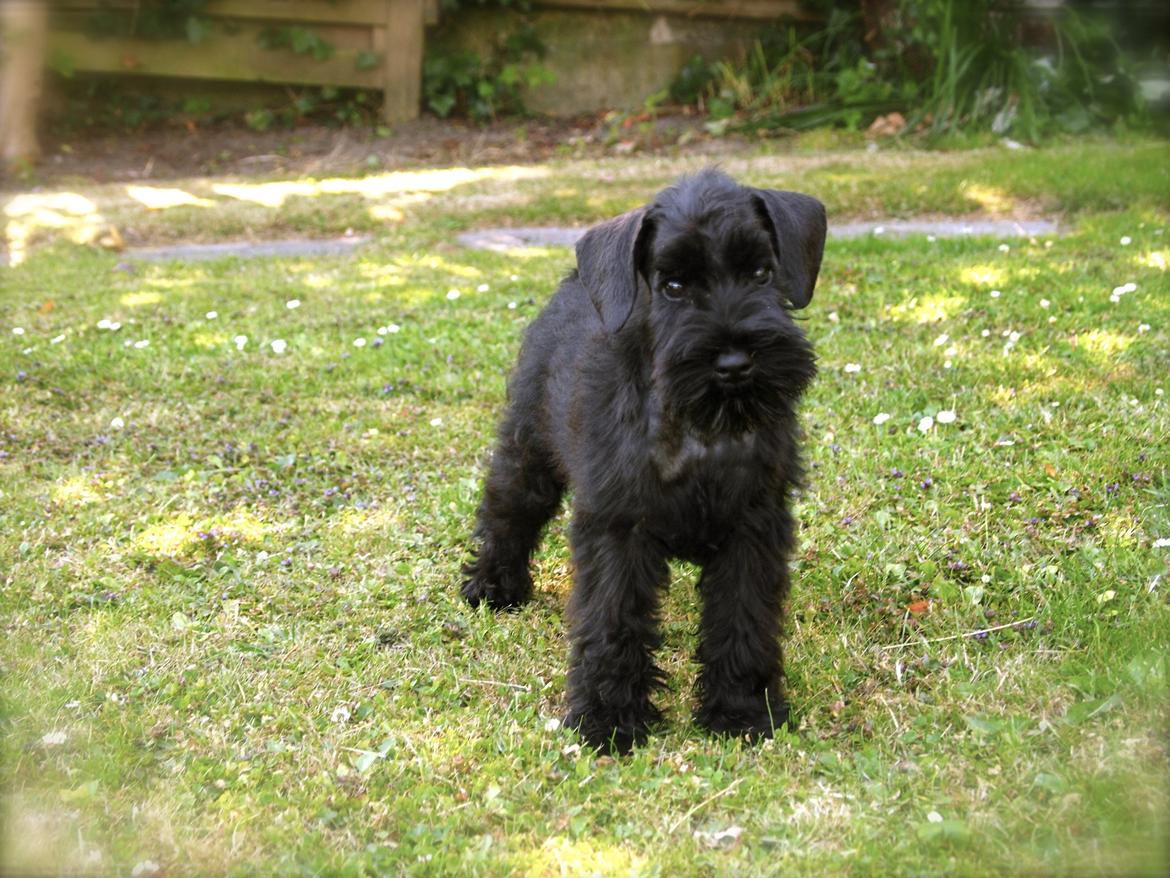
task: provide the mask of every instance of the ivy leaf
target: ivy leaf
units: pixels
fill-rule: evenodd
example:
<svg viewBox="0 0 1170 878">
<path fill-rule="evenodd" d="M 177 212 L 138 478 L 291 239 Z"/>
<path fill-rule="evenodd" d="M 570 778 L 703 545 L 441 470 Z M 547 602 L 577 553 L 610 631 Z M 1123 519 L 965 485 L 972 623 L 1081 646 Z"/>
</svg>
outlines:
<svg viewBox="0 0 1170 878">
<path fill-rule="evenodd" d="M 75 71 L 75 63 L 72 57 L 58 48 L 53 48 L 49 53 L 47 63 L 50 68 L 59 75 L 65 78 L 73 78 Z"/>
<path fill-rule="evenodd" d="M 207 20 L 194 16 L 189 16 L 185 23 L 185 31 L 188 42 L 193 45 L 198 45 L 202 43 L 211 32 L 211 25 Z"/>
<path fill-rule="evenodd" d="M 382 758 L 382 754 L 371 751 L 363 751 L 353 763 L 357 772 L 364 773 L 369 770 L 378 759 Z"/>
<path fill-rule="evenodd" d="M 289 30 L 289 40 L 292 50 L 299 54 L 306 54 L 313 50 L 316 40 L 316 35 L 313 31 L 299 27 L 291 27 Z"/>
<path fill-rule="evenodd" d="M 964 721 L 970 729 L 978 734 L 985 735 L 992 735 L 1000 731 L 1002 724 L 998 721 L 984 717 L 973 715 L 964 715 Z"/>
<path fill-rule="evenodd" d="M 429 98 L 428 105 L 435 114 L 441 118 L 445 118 L 450 114 L 456 103 L 456 99 L 454 95 L 449 93 L 435 95 Z"/>
<path fill-rule="evenodd" d="M 1115 693 L 1106 698 L 1083 701 L 1072 705 L 1066 710 L 1064 721 L 1071 726 L 1077 726 L 1099 715 L 1110 711 L 1120 705 L 1121 697 Z"/>
</svg>

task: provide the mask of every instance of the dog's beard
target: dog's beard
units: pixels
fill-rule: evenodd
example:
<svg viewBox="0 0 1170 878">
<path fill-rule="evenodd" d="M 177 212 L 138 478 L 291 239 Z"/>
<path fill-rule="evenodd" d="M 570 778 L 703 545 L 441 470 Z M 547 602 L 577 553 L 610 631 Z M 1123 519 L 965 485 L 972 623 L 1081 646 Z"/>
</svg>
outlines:
<svg viewBox="0 0 1170 878">
<path fill-rule="evenodd" d="M 801 333 L 773 333 L 737 340 L 737 344 L 750 353 L 753 365 L 751 376 L 731 387 L 719 381 L 712 367 L 721 349 L 720 343 L 708 340 L 677 344 L 664 350 L 656 360 L 655 382 L 663 394 L 665 408 L 705 435 L 736 435 L 761 429 L 791 414 L 804 391 L 816 374 L 815 358 L 811 346 Z"/>
</svg>

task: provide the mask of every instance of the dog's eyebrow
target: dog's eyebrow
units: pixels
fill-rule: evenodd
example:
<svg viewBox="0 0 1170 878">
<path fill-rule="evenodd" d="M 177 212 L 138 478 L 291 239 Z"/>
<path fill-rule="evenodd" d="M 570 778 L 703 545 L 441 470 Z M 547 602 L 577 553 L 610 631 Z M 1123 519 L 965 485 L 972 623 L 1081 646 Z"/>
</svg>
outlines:
<svg viewBox="0 0 1170 878">
<path fill-rule="evenodd" d="M 722 253 L 731 269 L 746 268 L 754 269 L 762 262 L 770 261 L 772 257 L 772 245 L 769 237 L 763 229 L 741 227 L 730 230 Z"/>
<path fill-rule="evenodd" d="M 652 267 L 665 274 L 675 273 L 692 277 L 702 276 L 710 269 L 710 262 L 707 247 L 698 235 L 684 235 L 666 244 L 652 257 Z"/>
</svg>

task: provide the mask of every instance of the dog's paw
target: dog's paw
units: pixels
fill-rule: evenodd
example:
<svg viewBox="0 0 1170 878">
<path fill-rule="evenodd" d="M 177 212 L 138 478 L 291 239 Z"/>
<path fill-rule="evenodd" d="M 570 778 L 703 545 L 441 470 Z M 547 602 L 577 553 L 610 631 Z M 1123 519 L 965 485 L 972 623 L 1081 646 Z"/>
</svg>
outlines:
<svg viewBox="0 0 1170 878">
<path fill-rule="evenodd" d="M 564 719 L 563 726 L 576 731 L 585 744 L 603 753 L 611 753 L 617 755 L 627 755 L 635 746 L 644 742 L 649 731 L 645 724 L 619 726 L 612 721 L 596 714 L 572 711 Z"/>
<path fill-rule="evenodd" d="M 517 608 L 528 601 L 532 594 L 532 580 L 526 571 L 493 577 L 478 569 L 478 564 L 472 563 L 463 568 L 466 578 L 461 587 L 461 594 L 472 607 L 478 607 L 481 602 L 486 604 L 491 610 L 505 610 Z"/>
<path fill-rule="evenodd" d="M 645 742 L 652 727 L 663 719 L 661 713 L 652 703 L 647 702 L 638 709 L 618 711 L 601 708 L 571 708 L 562 725 L 577 732 L 585 744 L 603 753 L 626 755 L 635 747 Z"/>
<path fill-rule="evenodd" d="M 713 734 L 737 737 L 745 736 L 752 740 L 772 738 L 775 731 L 788 723 L 790 712 L 789 705 L 781 699 L 770 701 L 755 697 L 749 699 L 738 699 L 702 705 L 695 715 L 696 722 Z"/>
</svg>

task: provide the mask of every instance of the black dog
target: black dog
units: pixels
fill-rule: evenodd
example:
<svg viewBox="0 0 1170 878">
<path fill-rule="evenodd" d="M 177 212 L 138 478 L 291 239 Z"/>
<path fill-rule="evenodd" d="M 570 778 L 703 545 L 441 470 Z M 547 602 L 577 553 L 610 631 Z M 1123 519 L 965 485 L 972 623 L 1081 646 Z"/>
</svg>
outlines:
<svg viewBox="0 0 1170 878">
<path fill-rule="evenodd" d="M 649 205 L 592 228 L 577 245 L 577 266 L 528 331 L 509 390 L 510 400 L 478 513 L 476 558 L 466 566 L 462 593 L 472 606 L 515 607 L 531 597 L 530 555 L 567 486 L 574 492 L 571 540 L 577 579 L 570 602 L 571 640 L 567 722 L 591 745 L 626 752 L 661 717 L 650 698 L 663 679 L 651 656 L 661 639 L 657 629 L 660 596 L 672 556 L 702 565 L 697 721 L 714 732 L 767 736 L 787 719 L 779 638 L 789 580 L 786 563 L 795 541 L 789 494 L 800 479 L 796 406 L 815 373 L 814 351 L 790 312 L 809 303 L 820 266 L 826 230 L 823 205 L 805 194 L 742 187 L 720 172 L 707 170 L 664 191 Z"/>
</svg>

